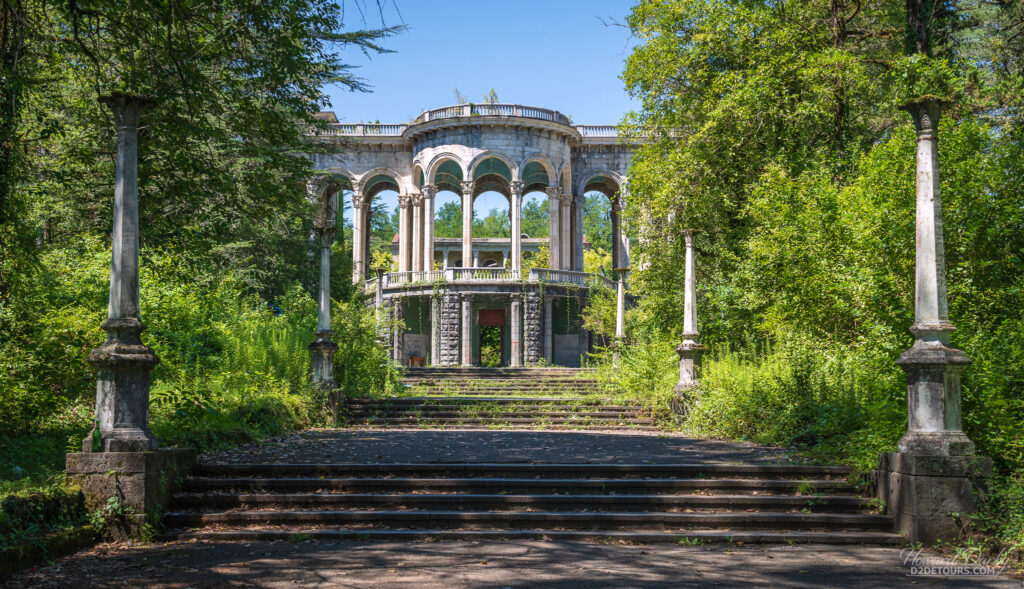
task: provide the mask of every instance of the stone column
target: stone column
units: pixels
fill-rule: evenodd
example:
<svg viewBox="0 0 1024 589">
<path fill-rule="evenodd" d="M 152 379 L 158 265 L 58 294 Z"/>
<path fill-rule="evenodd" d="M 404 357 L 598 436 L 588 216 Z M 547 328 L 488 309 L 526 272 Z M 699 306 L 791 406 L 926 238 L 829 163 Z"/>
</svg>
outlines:
<svg viewBox="0 0 1024 589">
<path fill-rule="evenodd" d="M 680 378 L 675 388 L 677 395 L 683 393 L 699 384 L 701 360 L 704 346 L 699 343 L 699 334 L 697 330 L 696 311 L 696 294 L 693 241 L 693 231 L 684 231 L 686 254 L 685 261 L 683 342 L 675 349 L 680 358 Z"/>
<path fill-rule="evenodd" d="M 511 196 L 510 201 L 511 229 L 511 263 L 510 268 L 515 271 L 521 270 L 521 260 L 522 256 L 521 239 L 522 234 L 521 221 L 521 213 L 523 182 L 519 181 L 514 181 L 510 183 L 510 192 Z"/>
<path fill-rule="evenodd" d="M 476 250 L 474 250 L 473 254 L 473 258 L 472 267 L 476 268 L 480 267 L 479 262 L 479 256 L 480 252 Z"/>
<path fill-rule="evenodd" d="M 461 183 L 463 202 L 463 224 L 462 247 L 462 263 L 464 267 L 469 265 L 472 259 L 472 232 L 473 210 L 473 193 L 474 183 L 471 181 Z"/>
<path fill-rule="evenodd" d="M 352 197 L 353 203 L 353 244 L 352 248 L 353 262 L 353 282 L 358 284 L 362 281 L 365 274 L 365 262 L 364 258 L 365 236 L 365 229 L 364 225 L 366 217 L 366 213 L 365 209 L 367 205 L 366 201 L 361 193 L 353 191 Z"/>
<path fill-rule="evenodd" d="M 461 364 L 468 367 L 473 365 L 473 350 L 472 346 L 473 338 L 473 314 L 472 310 L 473 294 L 462 294 L 462 320 L 461 343 Z"/>
<path fill-rule="evenodd" d="M 535 290 L 530 290 L 525 293 L 524 300 L 524 315 L 523 319 L 524 341 L 524 362 L 528 367 L 537 364 L 541 359 L 543 352 L 543 345 L 542 336 L 543 332 L 542 317 L 542 305 L 539 293 Z"/>
<path fill-rule="evenodd" d="M 430 329 L 431 345 L 430 360 L 429 364 L 432 366 L 436 365 L 440 365 L 440 352 L 439 352 L 441 337 L 441 300 L 440 296 L 435 295 L 430 297 L 431 305 L 431 320 Z"/>
<path fill-rule="evenodd" d="M 975 447 L 962 430 L 960 407 L 960 373 L 971 363 L 966 354 L 950 345 L 950 336 L 955 329 L 948 318 L 945 278 L 942 216 L 937 157 L 937 137 L 941 106 L 937 100 L 925 100 L 905 106 L 913 118 L 917 134 L 915 320 L 911 330 L 915 340 L 911 348 L 902 354 L 897 363 L 907 374 L 908 431 L 898 444 L 898 453 L 882 454 L 875 480 L 877 492 L 896 522 L 896 530 L 907 535 L 910 541 L 931 544 L 940 539 L 950 540 L 959 536 L 958 519 L 977 510 L 977 500 L 986 491 L 991 471 L 991 459 L 974 455 Z"/>
<path fill-rule="evenodd" d="M 553 323 L 553 297 L 549 296 L 544 296 L 544 330 L 543 334 L 544 350 L 544 356 L 549 364 L 553 364 L 553 346 L 554 342 Z"/>
<path fill-rule="evenodd" d="M 578 195 L 573 197 L 574 209 L 574 223 L 573 240 L 574 246 L 573 269 L 579 271 L 583 271 L 584 265 L 584 235 L 583 231 L 585 202 L 585 195 Z"/>
<path fill-rule="evenodd" d="M 335 390 L 333 356 L 338 347 L 331 340 L 330 258 L 330 246 L 334 241 L 336 233 L 336 219 L 338 199 L 338 187 L 329 185 L 323 188 L 319 196 L 322 203 L 320 211 L 314 223 L 320 242 L 320 271 L 318 295 L 318 320 L 315 334 L 317 339 L 308 347 L 311 353 L 312 375 L 314 385 L 326 390 Z"/>
<path fill-rule="evenodd" d="M 417 272 L 423 270 L 423 237 L 422 233 L 423 225 L 423 198 L 421 194 L 411 194 L 412 202 L 413 221 L 412 224 L 412 249 L 411 260 L 412 258 L 411 270 Z"/>
<path fill-rule="evenodd" d="M 448 268 L 450 266 L 449 259 L 449 250 L 444 250 L 443 255 L 443 262 L 444 268 Z"/>
<path fill-rule="evenodd" d="M 552 270 L 560 268 L 560 221 L 559 217 L 560 211 L 560 196 L 561 192 L 559 186 L 549 186 L 546 190 L 549 201 L 549 266 Z"/>
<path fill-rule="evenodd" d="M 429 271 L 433 270 L 434 262 L 434 235 L 435 197 L 437 190 L 436 186 L 428 185 L 422 187 L 423 205 L 423 271 Z"/>
<path fill-rule="evenodd" d="M 625 336 L 625 326 L 624 322 L 625 306 L 625 289 L 623 277 L 624 270 L 620 269 L 616 269 L 617 277 L 616 304 L 616 328 L 613 358 L 613 364 L 618 365 L 620 357 L 620 352 Z"/>
<path fill-rule="evenodd" d="M 571 195 L 567 194 L 560 194 L 560 231 L 559 235 L 560 251 L 559 259 L 560 265 L 560 269 L 567 270 L 571 269 L 571 244 L 572 240 L 571 219 Z"/>
<path fill-rule="evenodd" d="M 612 234 L 611 238 L 612 258 L 612 269 L 623 267 L 620 257 L 621 235 L 621 218 L 622 204 L 620 199 L 616 196 L 611 199 L 611 214 L 610 212 Z"/>
<path fill-rule="evenodd" d="M 139 313 L 139 238 L 137 166 L 138 128 L 142 111 L 151 106 L 153 101 L 142 97 L 124 94 L 115 94 L 99 100 L 113 111 L 117 134 L 110 284 L 107 319 L 100 326 L 108 334 L 103 344 L 89 353 L 87 359 L 97 372 L 95 427 L 83 441 L 83 451 L 126 452 L 151 451 L 157 449 L 157 441 L 148 426 L 150 372 L 160 361 L 153 350 L 141 342 L 141 333 L 145 328 Z"/>
<path fill-rule="evenodd" d="M 460 358 L 460 299 L 459 294 L 445 290 L 441 292 L 439 310 L 440 317 L 439 344 L 438 356 L 440 364 L 444 366 L 454 366 L 459 364 Z"/>
<path fill-rule="evenodd" d="M 589 306 L 589 290 L 581 290 L 579 298 L 579 307 L 580 311 L 579 326 L 579 344 L 580 366 L 584 365 L 586 360 L 589 355 L 590 341 L 590 332 L 584 328 L 582 315 L 584 310 Z"/>
<path fill-rule="evenodd" d="M 510 367 L 520 367 L 522 364 L 521 360 L 522 354 L 522 295 L 517 293 L 511 295 L 510 307 L 511 315 L 510 321 L 511 323 L 511 342 Z"/>
<path fill-rule="evenodd" d="M 393 339 L 392 344 L 393 360 L 402 365 L 406 365 L 406 360 L 404 352 L 404 314 L 405 308 L 403 298 L 394 298 L 392 304 L 392 308 L 394 323 L 392 334 Z"/>
<path fill-rule="evenodd" d="M 398 199 L 399 207 L 399 272 L 406 272 L 411 270 L 410 257 L 409 253 L 412 222 L 410 209 L 411 201 L 411 195 L 399 195 Z"/>
</svg>

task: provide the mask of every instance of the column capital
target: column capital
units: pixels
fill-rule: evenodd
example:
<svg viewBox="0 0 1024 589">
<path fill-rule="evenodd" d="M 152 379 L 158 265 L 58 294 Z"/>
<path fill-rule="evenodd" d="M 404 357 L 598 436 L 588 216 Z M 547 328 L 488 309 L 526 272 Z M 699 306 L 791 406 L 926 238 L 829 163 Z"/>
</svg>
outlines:
<svg viewBox="0 0 1024 589">
<path fill-rule="evenodd" d="M 937 137 L 939 122 L 942 111 L 952 102 L 936 98 L 928 98 L 903 104 L 900 108 L 907 111 L 913 119 L 918 139 L 933 139 Z"/>
<path fill-rule="evenodd" d="M 424 199 L 424 195 L 419 193 L 415 193 L 409 195 L 411 199 L 411 203 L 415 206 L 422 206 Z"/>
<path fill-rule="evenodd" d="M 137 128 L 139 124 L 142 112 L 156 105 L 156 100 L 154 96 L 141 95 L 119 92 L 115 92 L 109 95 L 99 96 L 98 101 L 112 110 L 115 117 L 115 124 L 118 128 L 122 127 Z"/>
<path fill-rule="evenodd" d="M 563 206 L 568 206 L 572 204 L 573 195 L 566 193 L 562 193 L 557 196 L 562 207 Z"/>
<path fill-rule="evenodd" d="M 550 199 L 559 199 L 561 194 L 561 187 L 557 186 L 548 186 L 545 191 Z"/>
<path fill-rule="evenodd" d="M 352 202 L 354 208 L 360 208 L 367 204 L 367 200 L 365 196 L 361 192 L 357 191 L 353 191 L 352 196 Z"/>
<path fill-rule="evenodd" d="M 429 199 L 433 198 L 436 194 L 438 190 L 436 186 L 432 185 L 425 185 L 421 187 L 421 194 L 424 199 Z"/>
<path fill-rule="evenodd" d="M 578 195 L 573 195 L 572 197 L 574 206 L 581 207 L 585 206 L 585 199 L 586 201 L 585 195 L 582 194 Z"/>
<path fill-rule="evenodd" d="M 472 293 L 460 293 L 460 297 L 463 302 L 470 302 L 473 300 L 474 294 Z"/>
<path fill-rule="evenodd" d="M 509 184 L 509 188 L 512 195 L 516 197 L 522 197 L 522 191 L 524 187 L 524 183 L 521 181 L 510 181 Z"/>
<path fill-rule="evenodd" d="M 412 203 L 412 195 L 408 194 L 398 196 L 399 207 L 404 208 L 408 208 Z"/>
<path fill-rule="evenodd" d="M 624 208 L 624 202 L 620 196 L 616 195 L 615 197 L 611 199 L 611 208 L 613 212 L 620 213 Z"/>
<path fill-rule="evenodd" d="M 523 297 L 522 293 L 512 293 L 510 296 L 510 301 L 513 302 L 521 302 L 521 301 Z"/>
<path fill-rule="evenodd" d="M 461 191 L 463 195 L 472 195 L 475 185 L 475 181 L 464 181 L 460 183 Z"/>
</svg>

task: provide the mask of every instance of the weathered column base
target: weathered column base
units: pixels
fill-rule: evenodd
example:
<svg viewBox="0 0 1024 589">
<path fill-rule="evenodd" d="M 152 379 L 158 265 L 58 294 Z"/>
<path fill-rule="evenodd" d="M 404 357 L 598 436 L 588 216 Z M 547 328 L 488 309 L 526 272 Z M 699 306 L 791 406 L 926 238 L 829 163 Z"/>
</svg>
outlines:
<svg viewBox="0 0 1024 589">
<path fill-rule="evenodd" d="M 334 377 L 334 365 L 333 356 L 339 347 L 330 340 L 330 332 L 318 332 L 316 341 L 308 346 L 311 356 L 313 383 L 324 390 L 333 390 L 337 387 Z"/>
<path fill-rule="evenodd" d="M 705 348 L 702 344 L 688 340 L 677 346 L 676 351 L 679 356 L 680 379 L 674 389 L 675 393 L 678 395 L 685 393 L 699 385 L 702 357 Z"/>
<path fill-rule="evenodd" d="M 969 456 L 975 454 L 975 446 L 961 430 L 960 383 L 960 374 L 971 362 L 965 353 L 940 341 L 928 341 L 917 338 L 913 346 L 902 354 L 897 363 L 906 372 L 908 387 L 908 431 L 900 441 L 898 451 L 906 454 L 927 455 Z"/>
<path fill-rule="evenodd" d="M 893 517 L 896 532 L 906 535 L 910 542 L 932 545 L 939 540 L 949 541 L 961 537 L 967 515 L 977 511 L 979 503 L 987 493 L 992 471 L 991 458 L 976 456 L 940 456 L 903 453 L 883 453 L 880 458 L 878 469 L 872 472 L 877 498 L 885 503 L 886 513 Z"/>
<path fill-rule="evenodd" d="M 180 487 L 182 479 L 193 471 L 197 456 L 197 450 L 189 448 L 162 448 L 156 451 L 138 452 L 69 453 L 66 457 L 66 474 L 70 483 L 81 487 L 89 510 L 108 509 L 111 516 L 111 530 L 115 538 L 123 538 L 139 534 L 146 522 L 158 520 L 174 494 Z M 117 498 L 118 510 L 110 510 L 108 503 L 109 498 Z"/>
</svg>

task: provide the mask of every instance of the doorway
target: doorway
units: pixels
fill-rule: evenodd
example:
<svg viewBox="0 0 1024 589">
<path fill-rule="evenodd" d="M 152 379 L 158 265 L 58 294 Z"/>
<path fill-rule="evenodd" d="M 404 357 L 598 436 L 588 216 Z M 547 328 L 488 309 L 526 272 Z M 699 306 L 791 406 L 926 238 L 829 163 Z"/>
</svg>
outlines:
<svg viewBox="0 0 1024 589">
<path fill-rule="evenodd" d="M 505 351 L 505 309 L 480 309 L 478 317 L 479 337 L 480 365 L 486 367 L 498 367 L 504 365 Z"/>
</svg>

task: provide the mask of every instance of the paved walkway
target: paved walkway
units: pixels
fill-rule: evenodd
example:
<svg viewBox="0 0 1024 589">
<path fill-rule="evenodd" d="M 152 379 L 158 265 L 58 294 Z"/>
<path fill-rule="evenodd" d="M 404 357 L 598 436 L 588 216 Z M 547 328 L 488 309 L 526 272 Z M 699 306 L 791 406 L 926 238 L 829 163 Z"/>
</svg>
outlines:
<svg viewBox="0 0 1024 589">
<path fill-rule="evenodd" d="M 1023 587 L 1021 580 L 907 577 L 900 548 L 807 545 L 789 546 L 731 546 L 627 545 L 520 540 L 500 542 L 321 542 L 225 543 L 183 542 L 144 546 L 102 545 L 33 571 L 23 571 L 3 587 L 102 587 L 200 588 L 205 587 L 412 587 L 419 588 L 502 587 L 613 588 L 626 587 L 769 587 L 773 588 L 832 587 L 875 589 L 889 587 Z M 781 451 L 751 444 L 695 439 L 663 433 L 507 431 L 350 430 L 304 432 L 260 445 L 255 444 L 205 455 L 202 460 L 222 463 L 485 462 L 641 463 L 646 462 L 786 462 Z"/>
<path fill-rule="evenodd" d="M 155 588 L 259 587 L 264 588 L 319 587 L 393 587 L 436 588 L 487 587 L 623 588 L 760 587 L 779 589 L 814 587 L 842 587 L 846 589 L 876 589 L 892 587 L 950 588 L 1021 588 L 1021 581 L 1002 578 L 974 579 L 907 577 L 897 548 L 814 546 L 733 547 L 635 546 L 531 541 L 502 542 L 365 543 L 179 543 L 140 547 L 101 546 L 11 580 L 7 587 L 86 588 L 142 587 Z"/>
</svg>

